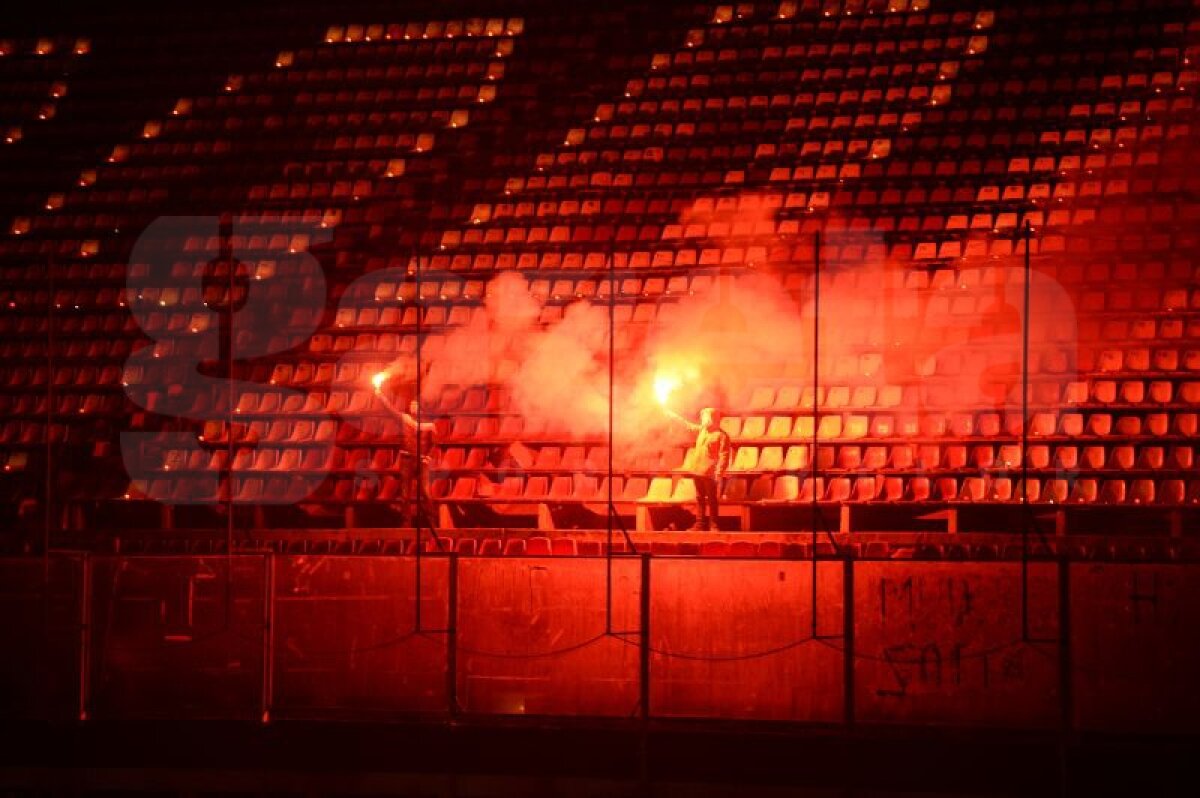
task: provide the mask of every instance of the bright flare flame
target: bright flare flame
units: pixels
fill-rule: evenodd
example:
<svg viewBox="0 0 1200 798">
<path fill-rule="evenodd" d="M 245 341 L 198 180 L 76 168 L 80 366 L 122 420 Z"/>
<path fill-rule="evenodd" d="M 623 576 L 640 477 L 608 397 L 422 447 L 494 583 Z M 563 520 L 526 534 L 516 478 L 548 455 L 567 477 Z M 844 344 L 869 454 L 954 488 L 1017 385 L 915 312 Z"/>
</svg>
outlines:
<svg viewBox="0 0 1200 798">
<path fill-rule="evenodd" d="M 655 377 L 654 384 L 654 390 L 656 398 L 661 405 L 666 406 L 674 390 L 679 387 L 680 381 L 677 376 L 668 374 L 660 374 Z"/>
<path fill-rule="evenodd" d="M 378 372 L 372 376 L 371 381 L 376 390 L 380 390 L 385 382 L 388 378 L 388 374 L 385 372 Z"/>
</svg>

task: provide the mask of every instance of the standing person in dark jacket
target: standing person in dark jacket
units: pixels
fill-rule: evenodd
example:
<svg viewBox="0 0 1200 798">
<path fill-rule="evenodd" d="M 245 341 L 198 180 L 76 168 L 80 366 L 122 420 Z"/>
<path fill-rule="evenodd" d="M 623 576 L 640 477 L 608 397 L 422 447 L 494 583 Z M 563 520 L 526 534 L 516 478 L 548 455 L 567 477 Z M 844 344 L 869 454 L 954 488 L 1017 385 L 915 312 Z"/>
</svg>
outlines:
<svg viewBox="0 0 1200 798">
<path fill-rule="evenodd" d="M 423 512 L 430 527 L 435 527 L 437 519 L 428 489 L 429 467 L 434 441 L 435 423 L 426 421 L 419 421 L 420 409 L 418 400 L 411 401 L 407 411 L 399 409 L 383 392 L 383 380 L 375 380 L 375 392 L 383 406 L 401 422 L 403 443 L 402 458 L 402 479 L 406 494 L 411 499 L 406 504 L 409 523 L 415 524 L 417 512 Z"/>
<path fill-rule="evenodd" d="M 732 461 L 732 442 L 729 435 L 720 426 L 720 413 L 715 408 L 707 407 L 701 410 L 698 424 L 691 422 L 669 409 L 665 412 L 697 434 L 695 441 L 685 458 L 684 469 L 691 475 L 695 485 L 697 506 L 697 520 L 692 529 L 718 531 L 719 505 L 723 479 Z"/>
</svg>

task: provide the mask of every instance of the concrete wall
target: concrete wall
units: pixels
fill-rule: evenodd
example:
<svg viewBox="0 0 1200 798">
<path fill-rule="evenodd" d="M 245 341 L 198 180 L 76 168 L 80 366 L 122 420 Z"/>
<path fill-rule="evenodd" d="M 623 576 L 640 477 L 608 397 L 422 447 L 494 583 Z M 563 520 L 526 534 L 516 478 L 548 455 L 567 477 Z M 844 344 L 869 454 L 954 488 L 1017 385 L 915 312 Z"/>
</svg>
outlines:
<svg viewBox="0 0 1200 798">
<path fill-rule="evenodd" d="M 912 723 L 964 723 L 983 726 L 1054 727 L 1059 721 L 1057 564 L 1033 564 L 1027 576 L 1027 635 L 1022 635 L 1022 583 L 1019 563 L 972 563 L 887 561 L 855 564 L 855 716 L 864 721 Z"/>
<path fill-rule="evenodd" d="M 421 618 L 418 632 L 416 560 L 411 558 L 287 556 L 274 558 L 274 595 L 272 713 L 279 715 L 348 711 L 435 712 L 446 707 L 446 630 L 448 623 L 449 566 L 445 558 L 421 560 Z"/>
<path fill-rule="evenodd" d="M 1200 570 L 1193 566 L 1153 565 L 1077 564 L 1070 567 L 1071 602 L 1070 623 L 1071 680 L 1074 687 L 1074 723 L 1082 728 L 1108 730 L 1196 731 L 1200 726 L 1200 693 L 1195 685 L 1200 673 Z"/>
<path fill-rule="evenodd" d="M 842 719 L 844 691 L 841 646 L 844 622 L 841 562 L 819 562 L 815 573 L 817 585 L 814 626 L 813 569 L 812 562 L 740 560 L 666 559 L 654 561 L 651 571 L 651 711 L 656 715 L 836 722 Z"/>
<path fill-rule="evenodd" d="M 968 725 L 1053 730 L 1067 722 L 1079 730 L 1199 731 L 1200 701 L 1191 683 L 1200 666 L 1200 568 L 1184 565 L 1031 563 L 1023 581 L 1020 562 L 867 561 L 853 563 L 685 558 L 613 558 L 422 558 L 420 569 L 412 557 L 101 557 L 0 560 L 0 704 L 8 716 L 76 717 L 81 706 L 102 717 L 314 717 L 447 712 L 629 717 L 642 713 L 644 693 L 652 716 L 794 721 Z M 1061 641 L 1063 588 L 1068 598 L 1066 646 Z M 648 648 L 643 650 L 642 623 L 648 610 Z"/>
</svg>

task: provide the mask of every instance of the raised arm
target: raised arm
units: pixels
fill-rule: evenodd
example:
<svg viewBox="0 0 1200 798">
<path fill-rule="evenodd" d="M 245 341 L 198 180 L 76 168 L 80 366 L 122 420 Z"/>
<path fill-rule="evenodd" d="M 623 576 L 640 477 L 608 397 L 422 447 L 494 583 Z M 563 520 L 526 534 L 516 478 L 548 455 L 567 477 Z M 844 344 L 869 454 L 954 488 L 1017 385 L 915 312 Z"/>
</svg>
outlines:
<svg viewBox="0 0 1200 798">
<path fill-rule="evenodd" d="M 394 403 L 380 390 L 376 389 L 376 395 L 380 400 L 384 407 L 406 427 L 410 430 L 418 432 L 432 432 L 436 429 L 434 422 L 418 422 L 411 414 L 396 407 Z"/>
<path fill-rule="evenodd" d="M 412 430 L 422 432 L 431 432 L 435 431 L 435 423 L 427 421 L 423 422 L 418 422 L 413 416 L 406 412 L 401 411 L 398 415 L 402 423 Z"/>
<path fill-rule="evenodd" d="M 375 394 L 385 408 L 394 416 L 406 415 L 396 407 L 388 397 L 384 394 L 380 388 L 376 387 Z"/>
<path fill-rule="evenodd" d="M 702 427 L 698 424 L 690 421 L 670 408 L 664 408 L 664 413 L 672 420 L 686 427 L 690 432 L 698 432 Z"/>
</svg>

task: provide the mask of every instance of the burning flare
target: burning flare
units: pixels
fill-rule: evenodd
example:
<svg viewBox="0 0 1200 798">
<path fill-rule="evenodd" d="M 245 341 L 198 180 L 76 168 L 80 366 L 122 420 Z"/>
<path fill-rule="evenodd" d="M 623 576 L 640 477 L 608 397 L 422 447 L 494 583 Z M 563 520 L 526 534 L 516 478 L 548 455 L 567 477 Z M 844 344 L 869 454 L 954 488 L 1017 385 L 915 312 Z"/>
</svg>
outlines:
<svg viewBox="0 0 1200 798">
<path fill-rule="evenodd" d="M 371 382 L 377 392 L 379 391 L 388 378 L 388 375 L 386 371 L 382 371 L 372 375 Z"/>
<path fill-rule="evenodd" d="M 671 395 L 680 385 L 680 380 L 676 375 L 660 373 L 654 378 L 654 389 L 655 395 L 661 406 L 667 406 Z"/>
</svg>

